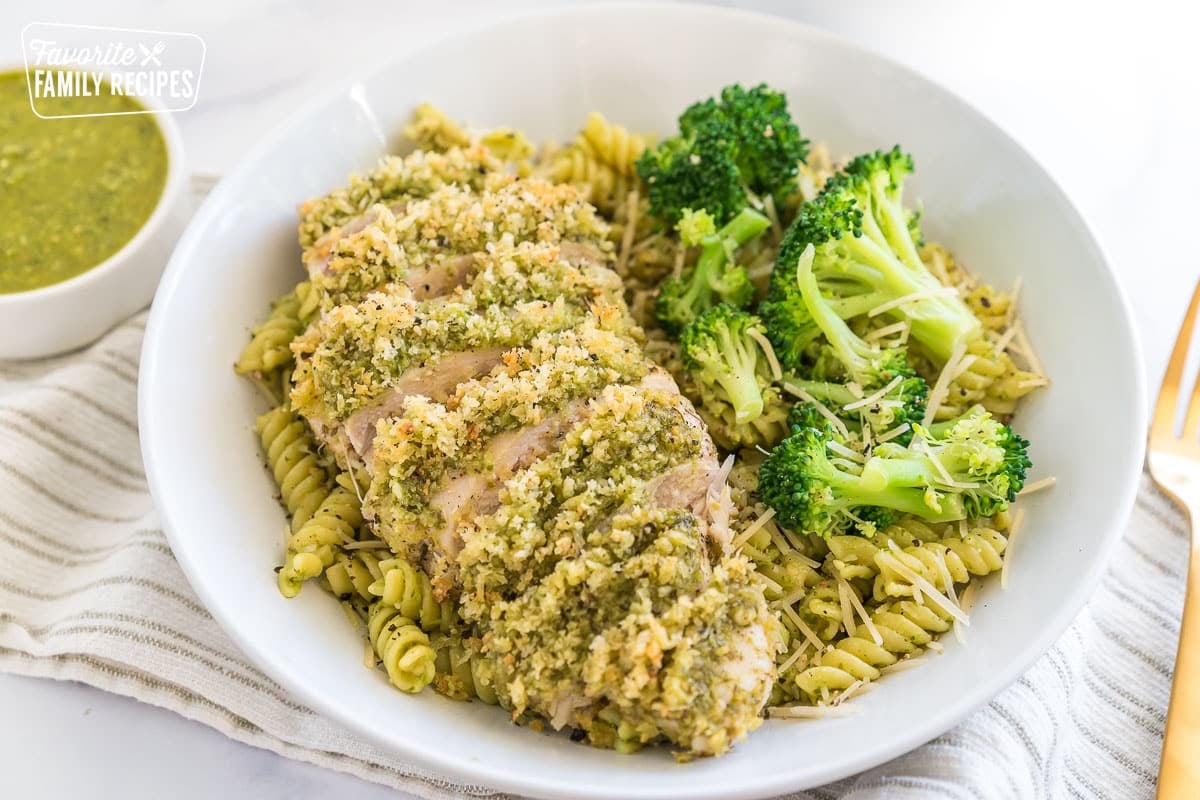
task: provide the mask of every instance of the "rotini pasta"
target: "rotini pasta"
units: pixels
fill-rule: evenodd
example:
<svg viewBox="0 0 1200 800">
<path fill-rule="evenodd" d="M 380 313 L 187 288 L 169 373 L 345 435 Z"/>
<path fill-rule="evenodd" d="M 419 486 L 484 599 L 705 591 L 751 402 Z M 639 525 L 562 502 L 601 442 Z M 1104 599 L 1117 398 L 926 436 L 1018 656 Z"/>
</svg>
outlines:
<svg viewBox="0 0 1200 800">
<path fill-rule="evenodd" d="M 280 497 L 291 518 L 291 530 L 298 531 L 314 514 L 328 495 L 331 487 L 328 473 L 317 453 L 317 448 L 309 426 L 285 403 L 259 417 L 256 424 L 262 447 L 280 492 Z"/>
<path fill-rule="evenodd" d="M 822 654 L 814 665 L 800 672 L 795 679 L 795 684 L 808 700 L 829 702 L 832 693 L 847 690 L 856 683 L 873 681 L 880 676 L 880 670 L 893 665 L 902 658 L 913 654 L 939 634 L 949 630 L 953 618 L 934 607 L 907 600 L 878 606 L 870 616 L 870 625 L 862 624 L 851 634 L 839 640 Z"/>
<path fill-rule="evenodd" d="M 436 688 L 440 693 L 456 699 L 477 699 L 489 705 L 501 705 L 501 698 L 497 691 L 499 684 L 496 664 L 492 661 L 466 647 L 459 637 L 448 637 L 438 649 Z"/>
<path fill-rule="evenodd" d="M 334 487 L 326 496 L 310 518 L 301 525 L 288 539 L 286 556 L 278 577 L 280 590 L 287 597 L 295 596 L 305 581 L 319 577 L 332 565 L 341 546 L 354 540 L 357 529 L 362 523 L 361 501 L 353 489 L 353 483 L 348 473 L 340 473 Z"/>
<path fill-rule="evenodd" d="M 415 620 L 426 632 L 447 631 L 454 622 L 454 604 L 449 601 L 438 601 L 428 576 L 403 558 L 394 557 L 378 563 L 381 576 L 367 589 L 371 594 L 378 597 L 383 604 L 395 606 L 404 617 Z"/>
<path fill-rule="evenodd" d="M 270 314 L 264 322 L 254 328 L 250 342 L 243 351 L 235 366 L 235 370 L 241 374 L 259 373 L 264 374 L 289 367 L 293 361 L 289 343 L 303 331 L 301 290 L 298 285 L 274 303 Z M 302 292 L 307 295 L 308 282 L 300 284 L 307 289 Z"/>
<path fill-rule="evenodd" d="M 430 643 L 428 635 L 413 621 L 404 617 L 396 607 L 382 602 L 376 602 L 370 609 L 368 621 L 368 635 L 377 656 L 382 663 L 391 683 L 403 692 L 415 693 L 434 681 L 436 654 Z"/>
</svg>

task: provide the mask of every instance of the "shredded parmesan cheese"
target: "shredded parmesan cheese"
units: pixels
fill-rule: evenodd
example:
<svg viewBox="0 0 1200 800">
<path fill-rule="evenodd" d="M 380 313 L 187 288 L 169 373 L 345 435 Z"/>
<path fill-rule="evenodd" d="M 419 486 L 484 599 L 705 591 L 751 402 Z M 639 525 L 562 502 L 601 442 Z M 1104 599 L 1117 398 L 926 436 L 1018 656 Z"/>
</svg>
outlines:
<svg viewBox="0 0 1200 800">
<path fill-rule="evenodd" d="M 969 613 L 977 598 L 979 583 L 973 582 L 968 584 L 964 590 L 961 598 L 960 605 L 963 609 L 964 613 Z M 965 627 L 961 625 L 956 621 L 953 626 L 954 635 L 957 641 L 961 644 L 966 644 L 966 632 Z"/>
<path fill-rule="evenodd" d="M 1002 555 L 1002 565 L 1000 579 L 1001 588 L 1006 590 L 1009 565 L 1012 559 L 1012 553 L 1015 541 L 1024 519 L 1024 508 L 1016 510 L 1014 515 L 1011 529 L 1008 536 L 1006 549 Z"/>
<path fill-rule="evenodd" d="M 912 444 L 922 451 L 930 461 L 945 485 L 952 488 L 963 489 L 970 489 L 979 488 L 980 484 L 976 482 L 955 481 L 945 466 L 933 451 L 926 440 L 920 437 L 915 437 Z"/>
<path fill-rule="evenodd" d="M 800 644 L 796 649 L 777 669 L 777 674 L 782 675 L 794 665 L 802 657 L 809 647 L 809 642 L 805 641 Z"/>
<path fill-rule="evenodd" d="M 929 394 L 928 403 L 922 423 L 927 426 L 932 423 L 938 410 L 948 395 L 950 385 L 958 365 L 966 353 L 966 342 L 959 341 L 955 346 L 948 360 Z"/>
<path fill-rule="evenodd" d="M 774 543 L 781 553 L 786 555 L 792 553 L 793 549 L 790 543 L 776 530 L 768 529 L 768 532 L 771 537 L 772 542 Z"/>
<path fill-rule="evenodd" d="M 829 441 L 826 446 L 831 451 L 851 461 L 861 464 L 866 464 L 866 457 L 862 454 L 836 441 Z"/>
<path fill-rule="evenodd" d="M 899 334 L 901 341 L 906 340 L 909 332 L 909 326 L 907 321 L 902 321 L 869 331 L 864 338 L 868 342 L 876 341 L 893 334 Z"/>
<path fill-rule="evenodd" d="M 1010 294 L 1010 302 L 1006 317 L 1006 326 L 1011 328 L 1016 319 L 1016 314 L 1017 306 L 1023 285 L 1023 275 L 1018 275 L 1014 282 L 1013 288 Z"/>
<path fill-rule="evenodd" d="M 994 348 L 997 354 L 1002 353 L 1008 348 L 1016 332 L 1016 328 L 1010 325 L 995 343 Z"/>
<path fill-rule="evenodd" d="M 839 577 L 837 584 L 839 601 L 841 608 L 842 621 L 847 634 L 853 636 L 857 630 L 857 626 L 854 620 L 853 609 L 848 600 L 849 588 L 844 579 Z"/>
<path fill-rule="evenodd" d="M 1016 496 L 1023 496 L 1037 492 L 1051 487 L 1056 484 L 1056 477 L 1051 476 L 1024 486 L 1022 490 Z"/>
<path fill-rule="evenodd" d="M 882 646 L 883 640 L 877 628 L 857 596 L 847 584 L 846 589 L 849 601 L 862 620 L 873 641 L 878 645 Z M 846 583 L 845 579 L 840 579 L 842 583 Z"/>
<path fill-rule="evenodd" d="M 922 656 L 910 656 L 901 659 L 894 664 L 880 668 L 879 670 L 881 674 L 890 674 L 905 671 L 914 667 L 918 666 L 928 660 Z"/>
<path fill-rule="evenodd" d="M 790 393 L 804 401 L 812 404 L 822 416 L 826 418 L 840 435 L 844 438 L 849 438 L 849 433 L 844 423 L 827 407 L 801 388 L 789 383 L 783 383 L 783 388 Z"/>
<path fill-rule="evenodd" d="M 903 434 L 911 429 L 911 425 L 906 422 L 876 437 L 875 442 L 878 444 L 882 444 Z"/>
<path fill-rule="evenodd" d="M 1044 377 L 1045 373 L 1040 360 L 1037 356 L 1028 337 L 1021 320 L 1016 320 L 1014 324 L 1016 340 L 1022 350 L 1032 372 Z"/>
<path fill-rule="evenodd" d="M 874 403 L 881 400 L 904 380 L 904 375 L 897 375 L 893 380 L 873 394 L 852 402 L 843 406 L 843 411 L 851 411 Z"/>
<path fill-rule="evenodd" d="M 772 344 L 761 331 L 756 328 L 752 327 L 747 330 L 747 334 L 761 347 L 767 359 L 774 382 L 782 380 L 783 374 L 778 360 L 774 352 Z"/>
<path fill-rule="evenodd" d="M 969 624 L 969 620 L 960 608 L 939 591 L 927 580 L 898 559 L 891 565 L 894 570 L 913 585 L 914 591 L 918 590 L 936 604 L 957 620 L 961 620 L 965 624 Z M 900 551 L 894 541 L 889 543 L 895 550 Z"/>
<path fill-rule="evenodd" d="M 802 705 L 792 705 L 788 706 L 777 706 L 768 708 L 767 713 L 770 718 L 791 719 L 811 719 L 831 717 L 858 713 L 858 707 L 854 705 L 818 705 L 814 706 Z"/>
<path fill-rule="evenodd" d="M 810 627 L 806 625 L 794 609 L 790 606 L 784 606 L 784 612 L 793 623 L 804 637 L 808 643 L 812 644 L 817 653 L 821 652 L 824 646 L 820 639 Z"/>
<path fill-rule="evenodd" d="M 771 507 L 743 530 L 732 543 L 733 550 L 738 549 L 773 518 L 776 512 Z"/>
<path fill-rule="evenodd" d="M 914 292 L 883 303 L 867 311 L 868 317 L 874 317 L 896 308 L 913 303 L 936 297 L 957 295 L 957 289 L 950 287 L 941 287 Z"/>
<path fill-rule="evenodd" d="M 773 232 L 776 238 L 782 237 L 782 228 L 777 210 L 772 196 L 768 194 L 763 199 L 763 207 L 767 217 L 770 221 Z"/>
</svg>

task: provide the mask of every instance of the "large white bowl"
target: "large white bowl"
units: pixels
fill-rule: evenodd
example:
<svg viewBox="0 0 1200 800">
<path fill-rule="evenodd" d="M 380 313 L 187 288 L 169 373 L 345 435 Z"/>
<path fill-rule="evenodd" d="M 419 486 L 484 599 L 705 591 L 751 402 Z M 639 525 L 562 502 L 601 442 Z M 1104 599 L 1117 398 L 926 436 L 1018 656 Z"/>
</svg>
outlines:
<svg viewBox="0 0 1200 800">
<path fill-rule="evenodd" d="M 557 798 L 755 798 L 827 782 L 883 762 L 938 735 L 1012 682 L 1060 635 L 1093 590 L 1131 507 L 1141 459 L 1145 414 L 1142 369 L 1128 311 L 1098 245 L 1067 198 L 1026 152 L 965 102 L 903 67 L 809 27 L 762 16 L 701 7 L 639 6 L 589 9 L 532 18 L 462 35 L 412 54 L 319 103 L 257 147 L 214 191 L 178 245 L 153 306 L 142 362 L 140 413 L 142 444 L 151 487 L 177 557 L 208 608 L 256 663 L 304 701 L 379 742 L 446 774 L 513 792 Z M 326 191 L 383 154 L 416 104 L 429 99 L 474 124 L 520 126 L 533 137 L 569 137 L 593 108 L 637 130 L 669 130 L 679 109 L 730 82 L 765 82 L 785 89 L 803 132 L 845 154 L 903 142 L 919 166 L 911 194 L 924 202 L 926 230 L 989 280 L 1006 287 L 1023 274 L 1022 313 L 1055 385 L 1025 405 L 1018 426 L 1031 440 L 1037 475 L 1057 475 L 1058 487 L 1028 498 L 1026 527 L 1014 546 L 1008 590 L 989 580 L 974 611 L 966 647 L 947 637 L 945 655 L 885 679 L 875 691 L 854 700 L 859 714 L 815 721 L 770 721 L 726 757 L 679 765 L 663 750 L 623 756 L 511 726 L 494 707 L 451 702 L 430 692 L 411 698 L 391 689 L 382 675 L 362 668 L 360 643 L 335 603 L 316 590 L 287 602 L 278 595 L 272 570 L 280 559 L 282 515 L 251 431 L 262 400 L 231 368 L 252 323 L 262 317 L 269 301 L 301 278 L 293 211 L 297 201 Z"/>
</svg>

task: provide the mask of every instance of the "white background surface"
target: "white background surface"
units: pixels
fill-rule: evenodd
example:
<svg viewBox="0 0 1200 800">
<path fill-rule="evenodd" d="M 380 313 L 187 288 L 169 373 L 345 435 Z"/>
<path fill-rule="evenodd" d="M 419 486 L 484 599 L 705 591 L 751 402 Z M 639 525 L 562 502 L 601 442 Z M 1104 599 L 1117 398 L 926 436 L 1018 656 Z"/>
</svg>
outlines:
<svg viewBox="0 0 1200 800">
<path fill-rule="evenodd" d="M 842 2 L 763 0 L 725 3 L 805 19 L 908 63 L 973 102 L 1021 141 L 1065 187 L 1096 231 L 1134 307 L 1152 385 L 1158 380 L 1183 307 L 1200 271 L 1200 163 L 1195 148 L 1200 139 L 1200 44 L 1184 4 L 1161 0 L 1132 4 L 995 4 L 958 0 Z M 351 4 L 208 0 L 188 3 L 147 0 L 19 2 L 4 7 L 0 63 L 19 63 L 19 28 L 32 20 L 197 32 L 208 41 L 207 58 L 197 107 L 179 117 L 193 171 L 217 174 L 230 168 L 251 143 L 317 92 L 345 81 L 413 44 L 503 15 L 559 4 L 536 0 L 502 3 L 464 0 L 437 4 L 372 0 Z M 86 687 L 0 675 L 0 796 L 16 798 L 248 798 L 401 798 L 401 794 L 247 747 L 176 715 Z M 1103 355 L 1079 342 L 1079 357 L 1103 366 Z"/>
</svg>

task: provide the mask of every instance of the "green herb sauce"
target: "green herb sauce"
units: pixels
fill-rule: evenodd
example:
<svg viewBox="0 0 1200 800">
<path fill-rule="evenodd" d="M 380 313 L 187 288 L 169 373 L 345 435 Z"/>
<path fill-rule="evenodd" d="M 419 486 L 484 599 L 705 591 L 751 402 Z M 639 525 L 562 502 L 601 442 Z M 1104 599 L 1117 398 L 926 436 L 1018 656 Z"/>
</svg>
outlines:
<svg viewBox="0 0 1200 800">
<path fill-rule="evenodd" d="M 168 166 L 167 148 L 162 132 L 151 114 L 78 118 L 39 118 L 32 111 L 24 72 L 0 72 L 0 294 L 26 291 L 65 281 L 103 262 L 129 241 L 150 217 L 164 190 Z M 137 99 L 112 94 L 106 81 L 95 96 L 54 98 L 50 107 L 39 101 L 39 110 L 55 114 L 145 111 Z"/>
</svg>

